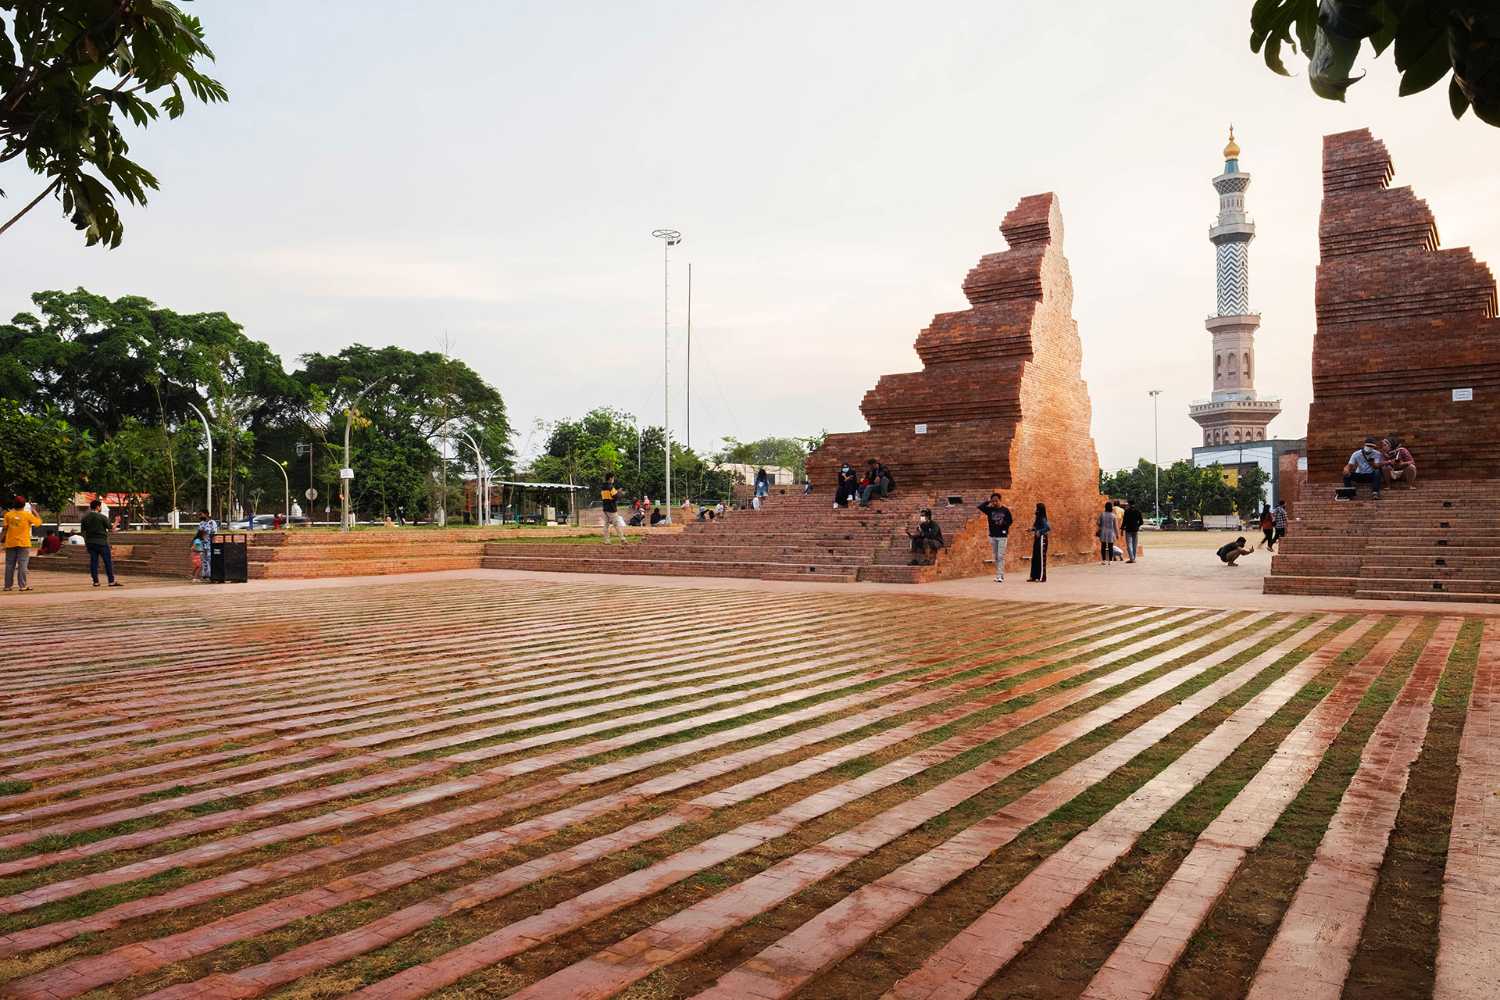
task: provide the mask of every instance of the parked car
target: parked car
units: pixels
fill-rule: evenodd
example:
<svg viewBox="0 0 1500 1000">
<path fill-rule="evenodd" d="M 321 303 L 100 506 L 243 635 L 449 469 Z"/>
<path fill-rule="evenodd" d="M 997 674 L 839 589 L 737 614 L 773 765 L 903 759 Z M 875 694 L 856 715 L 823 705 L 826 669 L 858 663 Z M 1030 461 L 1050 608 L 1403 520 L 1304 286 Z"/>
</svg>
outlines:
<svg viewBox="0 0 1500 1000">
<path fill-rule="evenodd" d="M 234 531 L 257 530 L 272 530 L 275 526 L 276 519 L 280 516 L 283 527 L 308 525 L 312 522 L 306 516 L 296 515 L 289 517 L 271 514 L 260 514 L 254 516 L 254 526 L 252 530 L 250 520 L 243 519 L 229 523 L 228 530 Z"/>
</svg>

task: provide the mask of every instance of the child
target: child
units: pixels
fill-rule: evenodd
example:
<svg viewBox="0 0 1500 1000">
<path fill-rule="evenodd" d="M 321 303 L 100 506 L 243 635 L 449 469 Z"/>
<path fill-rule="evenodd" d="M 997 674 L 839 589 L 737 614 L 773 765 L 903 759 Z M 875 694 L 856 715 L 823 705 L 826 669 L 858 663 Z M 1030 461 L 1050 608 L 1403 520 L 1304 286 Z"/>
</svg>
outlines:
<svg viewBox="0 0 1500 1000">
<path fill-rule="evenodd" d="M 208 545 L 206 533 L 203 529 L 199 529 L 196 533 L 191 546 L 191 557 L 192 575 L 190 579 L 194 582 L 199 582 L 202 578 L 202 571 L 205 553 Z"/>
</svg>

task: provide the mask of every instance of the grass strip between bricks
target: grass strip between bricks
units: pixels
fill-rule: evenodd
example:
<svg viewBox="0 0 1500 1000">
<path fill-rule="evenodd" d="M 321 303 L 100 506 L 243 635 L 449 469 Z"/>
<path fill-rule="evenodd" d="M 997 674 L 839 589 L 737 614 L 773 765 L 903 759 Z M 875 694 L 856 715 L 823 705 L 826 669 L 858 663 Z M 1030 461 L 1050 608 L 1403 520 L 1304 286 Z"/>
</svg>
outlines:
<svg viewBox="0 0 1500 1000">
<path fill-rule="evenodd" d="M 1262 843 L 1248 856 L 1170 974 L 1162 990 L 1162 997 L 1242 996 L 1276 932 L 1358 764 L 1363 747 L 1336 740 L 1309 781 L 1278 820 Z M 1465 691 L 1477 660 L 1479 628 L 1466 625 L 1454 646 L 1438 690 L 1441 696 L 1446 685 L 1452 698 L 1455 683 Z M 1367 710 L 1362 702 L 1356 719 Z M 1452 683 L 1447 673 L 1457 670 Z"/>
</svg>

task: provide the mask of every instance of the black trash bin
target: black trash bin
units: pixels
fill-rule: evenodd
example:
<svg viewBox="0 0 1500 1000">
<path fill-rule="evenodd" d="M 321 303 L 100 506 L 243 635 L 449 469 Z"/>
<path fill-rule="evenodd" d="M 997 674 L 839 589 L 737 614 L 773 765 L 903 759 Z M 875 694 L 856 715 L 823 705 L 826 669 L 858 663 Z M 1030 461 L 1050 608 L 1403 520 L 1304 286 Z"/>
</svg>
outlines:
<svg viewBox="0 0 1500 1000">
<path fill-rule="evenodd" d="M 211 552 L 210 577 L 213 582 L 248 582 L 248 536 L 244 534 L 215 534 L 212 539 Z"/>
</svg>

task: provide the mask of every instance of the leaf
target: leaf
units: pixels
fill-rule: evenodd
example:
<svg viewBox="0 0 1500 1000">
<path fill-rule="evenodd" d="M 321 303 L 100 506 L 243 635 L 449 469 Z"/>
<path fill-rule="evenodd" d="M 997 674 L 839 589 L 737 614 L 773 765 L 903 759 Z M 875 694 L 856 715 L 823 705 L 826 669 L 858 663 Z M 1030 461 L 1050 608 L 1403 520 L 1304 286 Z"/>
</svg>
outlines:
<svg viewBox="0 0 1500 1000">
<path fill-rule="evenodd" d="M 1451 58 L 1446 38 L 1439 36 L 1422 56 L 1415 62 L 1406 67 L 1403 72 L 1398 91 L 1399 95 L 1405 97 L 1425 90 L 1437 83 L 1449 74 L 1452 67 Z"/>
</svg>

